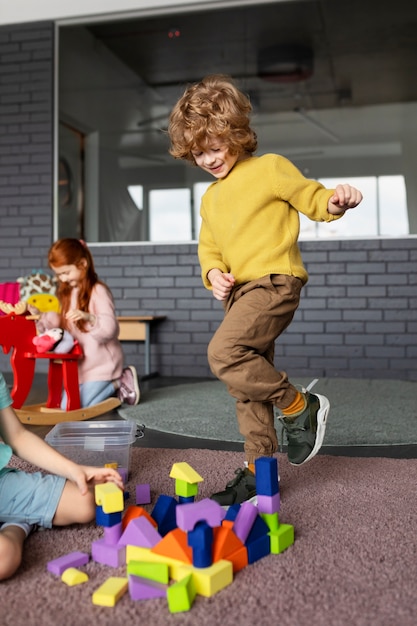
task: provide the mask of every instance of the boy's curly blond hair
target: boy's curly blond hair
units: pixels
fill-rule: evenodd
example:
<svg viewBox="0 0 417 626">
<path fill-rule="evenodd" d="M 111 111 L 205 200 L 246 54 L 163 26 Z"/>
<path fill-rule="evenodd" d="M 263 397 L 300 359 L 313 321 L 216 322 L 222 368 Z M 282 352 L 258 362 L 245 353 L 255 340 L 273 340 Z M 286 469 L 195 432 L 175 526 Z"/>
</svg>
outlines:
<svg viewBox="0 0 417 626">
<path fill-rule="evenodd" d="M 249 98 L 238 89 L 229 76 L 218 74 L 207 76 L 200 82 L 188 87 L 171 112 L 168 129 L 168 134 L 171 142 L 170 153 L 174 158 L 186 160 L 194 164 L 193 150 L 204 148 L 207 143 L 214 139 L 219 139 L 227 144 L 230 154 L 254 153 L 257 147 L 257 139 L 256 134 L 250 127 L 250 116 L 252 108 Z"/>
</svg>

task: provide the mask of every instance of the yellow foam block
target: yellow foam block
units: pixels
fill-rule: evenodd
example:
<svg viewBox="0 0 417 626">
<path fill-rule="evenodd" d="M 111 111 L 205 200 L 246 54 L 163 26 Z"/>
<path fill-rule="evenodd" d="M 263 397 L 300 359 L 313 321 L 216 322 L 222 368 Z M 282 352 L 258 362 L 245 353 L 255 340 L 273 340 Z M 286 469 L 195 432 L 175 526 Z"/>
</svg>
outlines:
<svg viewBox="0 0 417 626">
<path fill-rule="evenodd" d="M 128 579 L 123 577 L 110 577 L 93 593 L 92 598 L 93 604 L 111 607 L 115 605 L 128 589 Z"/>
<path fill-rule="evenodd" d="M 170 475 L 171 478 L 183 480 L 189 483 L 197 483 L 203 481 L 203 479 L 188 463 L 184 462 L 181 462 L 173 464 Z"/>
<path fill-rule="evenodd" d="M 104 513 L 110 513 L 123 511 L 124 507 L 124 499 L 122 490 L 113 483 L 111 482 L 95 485 L 95 500 L 96 504 L 102 506 Z"/>
<path fill-rule="evenodd" d="M 231 562 L 226 560 L 220 560 L 206 568 L 197 568 L 184 564 L 177 570 L 178 578 L 172 577 L 176 580 L 180 580 L 191 573 L 196 593 L 206 597 L 210 597 L 233 582 L 233 566 Z"/>
<path fill-rule="evenodd" d="M 88 575 L 84 572 L 81 571 L 73 567 L 65 569 L 61 576 L 61 580 L 69 586 L 77 585 L 88 581 L 89 579 Z"/>
</svg>

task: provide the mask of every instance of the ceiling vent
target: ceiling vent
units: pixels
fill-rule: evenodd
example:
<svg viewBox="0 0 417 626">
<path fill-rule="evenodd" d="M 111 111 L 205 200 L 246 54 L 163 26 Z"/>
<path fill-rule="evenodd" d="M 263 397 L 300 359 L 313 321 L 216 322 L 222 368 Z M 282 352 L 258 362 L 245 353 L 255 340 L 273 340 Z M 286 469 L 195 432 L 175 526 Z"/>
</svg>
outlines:
<svg viewBox="0 0 417 626">
<path fill-rule="evenodd" d="M 314 56 L 313 51 L 309 47 L 296 44 L 292 45 L 285 45 L 272 46 L 259 51 L 258 59 L 258 76 L 267 81 L 281 83 L 286 83 L 304 81 L 312 76 Z"/>
</svg>

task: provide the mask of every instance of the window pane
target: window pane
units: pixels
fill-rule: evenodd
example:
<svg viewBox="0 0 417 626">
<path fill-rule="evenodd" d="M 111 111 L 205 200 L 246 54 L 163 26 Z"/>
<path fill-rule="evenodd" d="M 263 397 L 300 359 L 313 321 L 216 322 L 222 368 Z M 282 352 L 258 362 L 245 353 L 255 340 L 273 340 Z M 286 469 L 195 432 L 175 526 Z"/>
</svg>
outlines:
<svg viewBox="0 0 417 626">
<path fill-rule="evenodd" d="M 195 239 L 198 239 L 201 223 L 200 211 L 201 199 L 204 194 L 206 190 L 212 183 L 210 182 L 201 182 L 194 184 L 193 188 L 194 198 L 195 234 Z"/>
<path fill-rule="evenodd" d="M 409 228 L 405 182 L 403 176 L 381 176 L 378 180 L 379 186 L 380 226 L 380 234 L 386 236 L 400 236 L 409 234 Z"/>
<path fill-rule="evenodd" d="M 141 185 L 135 185 L 133 186 L 128 186 L 128 190 L 131 197 L 134 202 L 139 210 L 143 210 L 143 186 Z"/>
<path fill-rule="evenodd" d="M 179 189 L 151 190 L 149 194 L 150 230 L 150 241 L 191 241 L 191 198 L 190 189 Z"/>
</svg>

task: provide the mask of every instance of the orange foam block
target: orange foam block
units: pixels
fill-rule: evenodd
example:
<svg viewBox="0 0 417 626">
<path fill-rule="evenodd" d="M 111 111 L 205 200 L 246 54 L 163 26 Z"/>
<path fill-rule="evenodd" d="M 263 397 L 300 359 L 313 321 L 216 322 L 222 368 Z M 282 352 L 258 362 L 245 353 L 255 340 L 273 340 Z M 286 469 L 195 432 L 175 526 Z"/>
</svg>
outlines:
<svg viewBox="0 0 417 626">
<path fill-rule="evenodd" d="M 157 524 L 155 520 L 151 516 L 143 507 L 134 505 L 130 505 L 126 510 L 123 516 L 122 521 L 122 526 L 123 532 L 127 528 L 128 524 L 134 519 L 142 516 L 146 517 L 151 524 L 157 529 Z"/>
<path fill-rule="evenodd" d="M 187 533 L 179 528 L 175 528 L 164 536 L 156 545 L 151 548 L 151 552 L 187 563 L 192 564 L 192 548 L 188 546 L 187 537 Z"/>
</svg>

